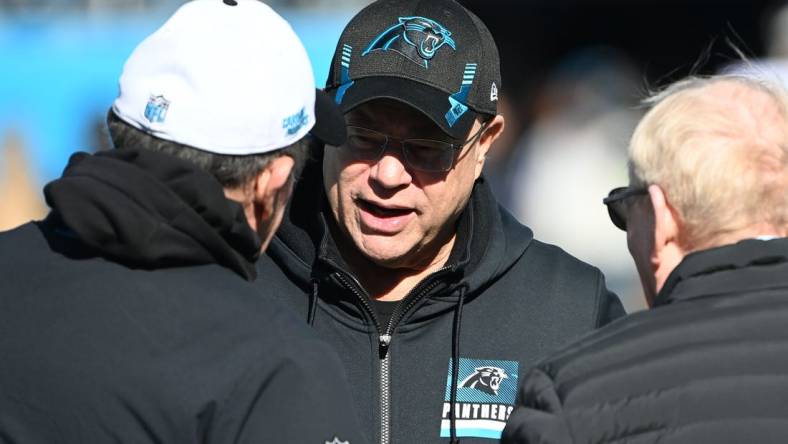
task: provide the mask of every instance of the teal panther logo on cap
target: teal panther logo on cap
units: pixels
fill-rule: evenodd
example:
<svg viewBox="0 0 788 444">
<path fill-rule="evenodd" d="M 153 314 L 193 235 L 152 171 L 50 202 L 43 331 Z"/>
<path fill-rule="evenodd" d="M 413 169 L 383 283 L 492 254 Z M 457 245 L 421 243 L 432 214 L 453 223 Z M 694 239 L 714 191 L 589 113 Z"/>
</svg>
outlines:
<svg viewBox="0 0 788 444">
<path fill-rule="evenodd" d="M 377 36 L 362 53 L 362 57 L 376 50 L 388 51 L 390 50 L 398 52 L 416 63 L 429 69 L 429 63 L 442 47 L 447 46 L 456 51 L 456 43 L 451 37 L 451 32 L 436 21 L 423 17 L 414 16 L 410 17 L 399 17 L 397 24 L 392 26 Z"/>
</svg>

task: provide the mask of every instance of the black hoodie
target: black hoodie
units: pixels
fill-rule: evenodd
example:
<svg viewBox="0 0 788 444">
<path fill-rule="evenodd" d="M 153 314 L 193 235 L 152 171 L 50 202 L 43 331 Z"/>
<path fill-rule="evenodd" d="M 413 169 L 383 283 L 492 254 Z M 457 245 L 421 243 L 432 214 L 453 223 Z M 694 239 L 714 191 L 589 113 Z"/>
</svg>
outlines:
<svg viewBox="0 0 788 444">
<path fill-rule="evenodd" d="M 0 234 L 0 442 L 37 443 L 127 442 L 134 443 L 288 443 L 361 442 L 345 376 L 337 355 L 277 302 L 261 297 L 251 282 L 261 241 L 247 223 L 240 205 L 225 198 L 219 182 L 187 162 L 148 151 L 122 150 L 95 155 L 75 154 L 61 178 L 44 188 L 52 212 L 46 220 Z"/>
<path fill-rule="evenodd" d="M 419 443 L 446 442 L 454 430 L 463 443 L 489 442 L 489 438 L 497 439 L 513 406 L 519 376 L 551 350 L 624 314 L 619 299 L 605 289 L 604 279 L 599 270 L 577 260 L 559 249 L 534 240 L 530 229 L 518 223 L 510 214 L 498 206 L 483 178 L 476 182 L 470 202 L 458 222 L 456 243 L 446 266 L 420 283 L 396 308 L 388 324 L 381 326 L 369 296 L 345 265 L 327 227 L 327 217 L 332 217 L 322 190 L 319 160 L 305 170 L 283 224 L 268 250 L 268 257 L 258 261 L 262 289 L 291 305 L 336 348 L 348 369 L 352 392 L 368 439 L 384 443 Z M 458 415 L 455 425 L 449 420 L 452 399 Z M 451 385 L 450 373 L 457 371 L 456 388 Z"/>
</svg>

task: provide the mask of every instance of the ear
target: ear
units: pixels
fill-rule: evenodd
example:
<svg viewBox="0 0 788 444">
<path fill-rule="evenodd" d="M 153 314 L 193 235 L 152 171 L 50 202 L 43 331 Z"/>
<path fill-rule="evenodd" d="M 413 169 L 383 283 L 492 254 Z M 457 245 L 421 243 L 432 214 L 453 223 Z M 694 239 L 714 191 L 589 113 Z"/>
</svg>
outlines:
<svg viewBox="0 0 788 444">
<path fill-rule="evenodd" d="M 503 133 L 505 126 L 505 118 L 501 115 L 496 115 L 488 125 L 484 132 L 480 135 L 476 150 L 476 159 L 475 178 L 478 178 L 482 172 L 486 157 L 494 141 Z"/>
<path fill-rule="evenodd" d="M 290 186 L 290 174 L 294 165 L 294 160 L 289 156 L 283 155 L 272 160 L 257 176 L 254 180 L 253 198 L 256 209 L 256 216 L 258 225 L 265 224 L 268 220 L 272 218 L 280 205 L 284 205 L 285 199 L 278 198 L 284 190 L 289 194 L 289 189 L 285 190 L 285 188 Z"/>
<path fill-rule="evenodd" d="M 680 263 L 685 254 L 680 242 L 680 232 L 681 222 L 677 212 L 671 205 L 661 187 L 657 185 L 650 185 L 648 189 L 654 217 L 654 246 L 651 256 L 652 263 L 655 268 L 656 287 L 658 293 L 671 271 Z"/>
</svg>

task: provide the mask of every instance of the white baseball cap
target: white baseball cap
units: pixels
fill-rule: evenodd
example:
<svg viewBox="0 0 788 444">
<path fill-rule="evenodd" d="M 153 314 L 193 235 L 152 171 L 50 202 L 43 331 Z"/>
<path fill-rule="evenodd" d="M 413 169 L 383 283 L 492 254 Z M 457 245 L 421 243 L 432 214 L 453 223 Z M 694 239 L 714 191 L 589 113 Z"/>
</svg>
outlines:
<svg viewBox="0 0 788 444">
<path fill-rule="evenodd" d="M 115 114 L 125 122 L 156 137 L 218 154 L 243 155 L 263 153 L 289 146 L 310 132 L 330 145 L 342 145 L 345 137 L 344 119 L 330 98 L 315 88 L 312 68 L 303 45 L 288 23 L 268 6 L 256 0 L 193 0 L 180 7 L 166 23 L 137 46 L 126 62 L 119 83 L 119 94 L 112 107 Z"/>
</svg>

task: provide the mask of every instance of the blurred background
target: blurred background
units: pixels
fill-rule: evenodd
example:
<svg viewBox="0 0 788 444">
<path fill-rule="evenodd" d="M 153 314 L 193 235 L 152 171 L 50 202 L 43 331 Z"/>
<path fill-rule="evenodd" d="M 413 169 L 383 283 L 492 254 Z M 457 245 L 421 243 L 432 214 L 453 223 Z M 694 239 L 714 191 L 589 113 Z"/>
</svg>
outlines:
<svg viewBox="0 0 788 444">
<path fill-rule="evenodd" d="M 780 79 L 788 67 L 788 19 L 784 0 L 595 0 L 468 0 L 460 2 L 477 14 L 490 28 L 500 49 L 502 64 L 501 110 L 507 121 L 506 135 L 495 145 L 485 172 L 503 205 L 534 230 L 537 238 L 557 245 L 606 272 L 609 287 L 619 294 L 630 312 L 644 307 L 642 292 L 626 245 L 625 234 L 611 226 L 601 200 L 611 188 L 627 184 L 625 159 L 628 138 L 642 113 L 639 102 L 650 91 L 692 73 L 709 74 L 724 70 L 750 70 Z M 117 81 L 125 60 L 137 43 L 163 23 L 184 0 L 0 0 L 0 231 L 46 215 L 41 188 L 60 174 L 72 152 L 109 149 L 103 118 L 117 92 Z M 324 85 L 332 52 L 344 25 L 368 0 L 272 0 L 266 2 L 289 20 L 304 42 L 312 60 L 317 84 Z M 742 53 L 751 63 L 741 63 Z"/>
</svg>

